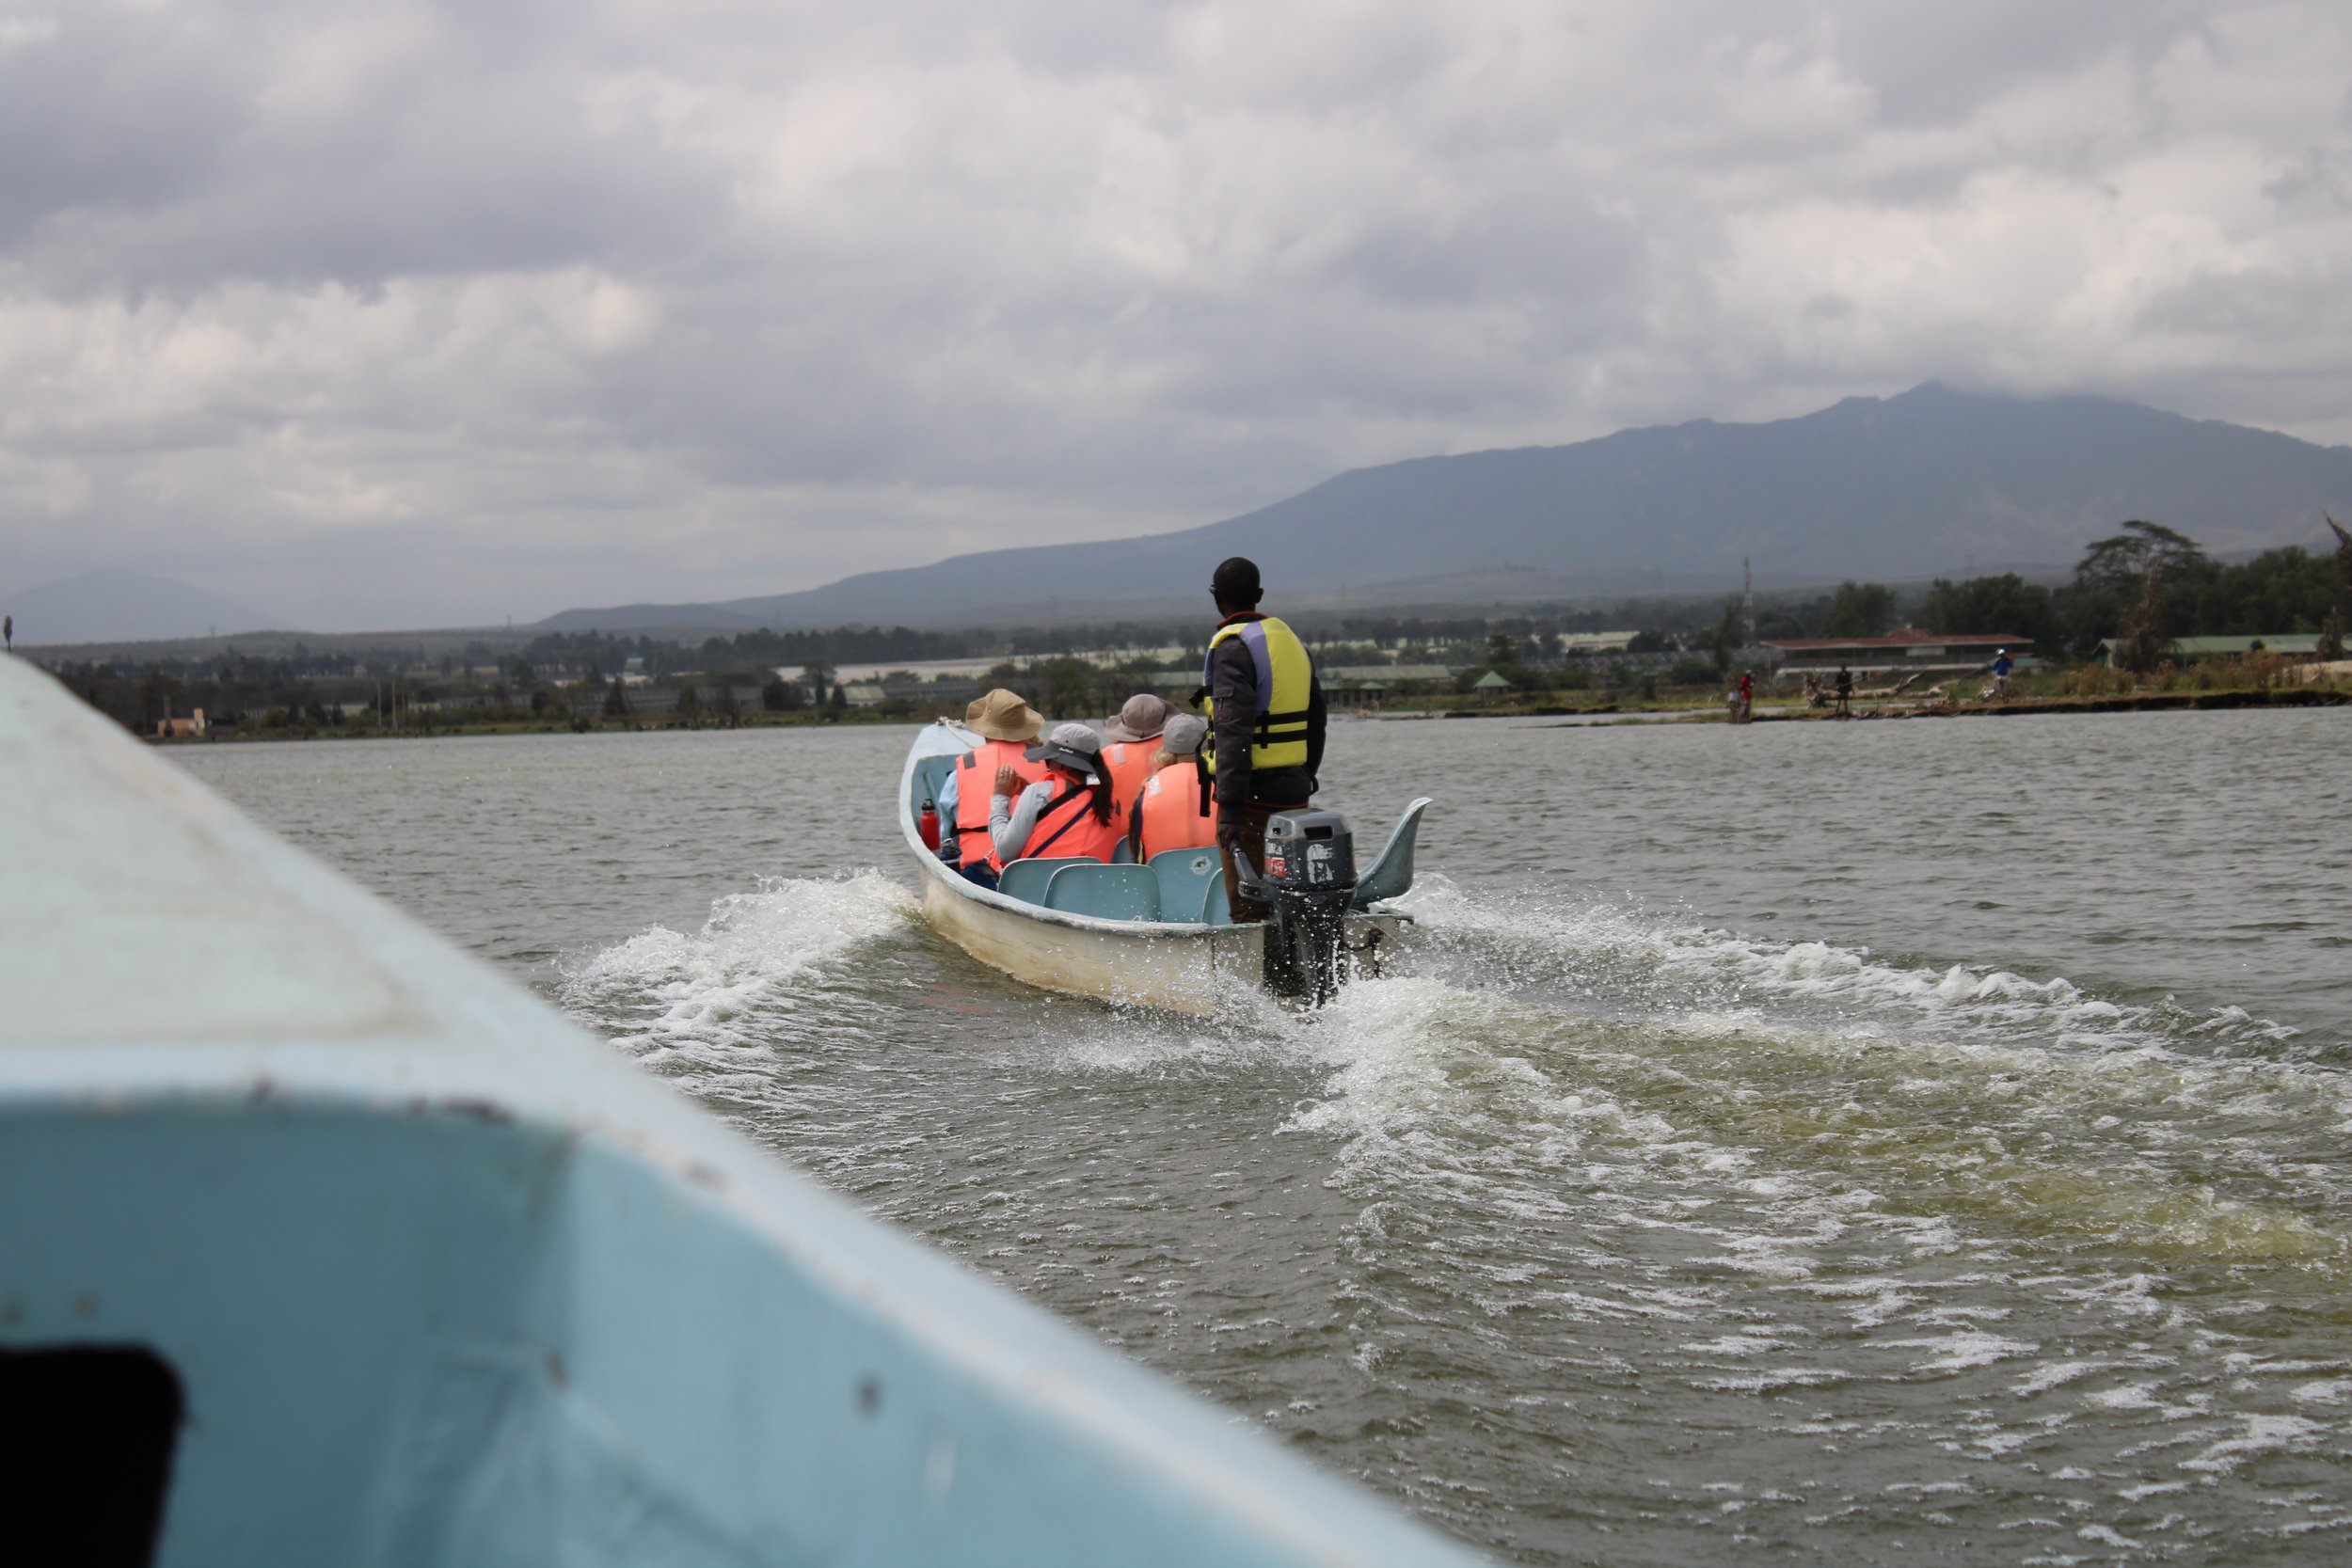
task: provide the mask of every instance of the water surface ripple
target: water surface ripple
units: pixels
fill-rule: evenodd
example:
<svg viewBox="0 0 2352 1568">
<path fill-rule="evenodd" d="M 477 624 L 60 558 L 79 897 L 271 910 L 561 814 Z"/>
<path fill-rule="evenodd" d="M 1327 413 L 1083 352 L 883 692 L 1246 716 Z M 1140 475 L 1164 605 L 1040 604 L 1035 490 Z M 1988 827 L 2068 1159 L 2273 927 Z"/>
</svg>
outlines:
<svg viewBox="0 0 2352 1568">
<path fill-rule="evenodd" d="M 1724 728 L 1563 729 L 1495 721 L 1346 724 L 1334 732 L 1330 800 L 1367 826 L 1435 793 L 1407 969 L 1309 1019 L 1247 1001 L 1196 1022 L 1042 995 L 974 964 L 922 926 L 884 803 L 906 733 L 881 729 L 191 749 L 172 755 L 280 830 L 535 986 L 621 1049 L 853 1198 L 1503 1559 L 1533 1563 L 1678 1563 L 1756 1557 L 1830 1563 L 2340 1562 L 2352 1521 L 2352 1003 L 2350 716 L 2325 711 Z"/>
</svg>

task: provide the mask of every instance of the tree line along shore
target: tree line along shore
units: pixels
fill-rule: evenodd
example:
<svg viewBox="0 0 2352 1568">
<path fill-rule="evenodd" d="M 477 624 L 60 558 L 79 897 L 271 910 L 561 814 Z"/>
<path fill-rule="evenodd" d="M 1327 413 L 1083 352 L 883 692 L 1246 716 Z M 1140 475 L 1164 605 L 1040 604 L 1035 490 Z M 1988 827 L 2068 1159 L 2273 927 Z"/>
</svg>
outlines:
<svg viewBox="0 0 2352 1568">
<path fill-rule="evenodd" d="M 2090 710 L 2274 700 L 2288 689 L 2342 689 L 2344 622 L 2352 606 L 2352 535 L 2324 555 L 2291 546 L 2224 563 L 2166 526 L 2137 519 L 2090 545 L 2067 581 L 2037 584 L 2011 573 L 1905 587 L 1851 580 L 1825 592 L 1468 611 L 1377 612 L 1298 617 L 1335 709 L 1395 714 L 1596 715 L 1637 710 L 1720 714 L 1726 685 L 1744 668 L 1757 672 L 1757 718 L 1790 716 L 1774 700 L 1768 643 L 1793 639 L 1873 638 L 1905 625 L 1942 635 L 2013 638 L 2038 654 L 1990 705 L 1973 682 L 1947 683 L 1938 694 L 1861 691 L 1863 712 Z M 249 645 L 29 651 L 87 701 L 139 735 L 179 739 L 275 739 L 895 722 L 959 715 L 980 689 L 1006 685 L 1049 714 L 1081 716 L 1110 711 L 1138 689 L 1189 698 L 1207 626 L 1108 623 L 1075 627 L 762 629 L 702 638 L 582 631 L 421 640 L 273 636 Z M 2217 659 L 2185 657 L 2184 639 L 2296 637 L 2312 649 L 2303 659 L 2254 646 Z"/>
</svg>

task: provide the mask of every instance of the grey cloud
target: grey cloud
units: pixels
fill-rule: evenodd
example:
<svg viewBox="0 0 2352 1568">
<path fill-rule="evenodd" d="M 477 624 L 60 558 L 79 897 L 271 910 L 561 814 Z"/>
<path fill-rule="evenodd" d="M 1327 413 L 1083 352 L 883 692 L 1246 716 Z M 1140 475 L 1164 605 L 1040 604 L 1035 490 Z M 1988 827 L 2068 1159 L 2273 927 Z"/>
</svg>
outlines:
<svg viewBox="0 0 2352 1568">
<path fill-rule="evenodd" d="M 775 591 L 963 547 L 1175 527 L 1264 502 L 1353 463 L 1588 436 L 1658 419 L 1771 417 L 1921 380 L 2111 391 L 2324 435 L 2352 432 L 2345 358 L 2352 217 L 2340 194 L 2352 24 L 2323 4 L 1915 7 L 1810 3 L 1374 8 L 1189 5 L 508 4 L 185 4 L 158 11 L 87 0 L 0 36 L 0 532 L 23 578 L 131 562 L 321 623 L 538 615 L 570 601 Z"/>
</svg>

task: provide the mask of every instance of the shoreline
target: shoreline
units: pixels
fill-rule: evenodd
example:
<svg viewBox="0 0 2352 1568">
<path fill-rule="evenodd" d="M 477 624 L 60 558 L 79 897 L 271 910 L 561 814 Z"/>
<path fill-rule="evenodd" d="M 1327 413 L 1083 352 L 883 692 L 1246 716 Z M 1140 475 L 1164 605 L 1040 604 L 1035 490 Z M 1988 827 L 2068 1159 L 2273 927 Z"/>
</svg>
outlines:
<svg viewBox="0 0 2352 1568">
<path fill-rule="evenodd" d="M 2176 691 L 2075 697 L 2022 696 L 2001 704 L 1972 703 L 1945 706 L 1856 705 L 1851 721 L 1869 721 L 2326 707 L 2352 705 L 2352 690 L 2306 687 L 2261 690 Z M 425 731 L 404 729 L 231 731 L 169 737 L 137 736 L 147 744 L 162 747 L 282 742 L 416 740 L 496 736 L 663 734 L 692 730 L 821 728 L 930 723 L 935 716 L 850 714 L 832 719 L 748 717 L 737 726 L 599 723 L 585 726 L 506 721 L 475 725 L 454 724 Z M 1538 727 L 1567 728 L 1691 723 L 1730 724 L 1721 706 L 1682 708 L 1627 707 L 1613 704 L 1583 707 L 1547 705 L 1490 710 L 1449 708 L 1367 713 L 1352 717 L 1392 723 L 1457 720 L 1565 720 L 1569 721 Z M 1827 710 L 1760 708 L 1748 723 L 1850 722 Z"/>
</svg>

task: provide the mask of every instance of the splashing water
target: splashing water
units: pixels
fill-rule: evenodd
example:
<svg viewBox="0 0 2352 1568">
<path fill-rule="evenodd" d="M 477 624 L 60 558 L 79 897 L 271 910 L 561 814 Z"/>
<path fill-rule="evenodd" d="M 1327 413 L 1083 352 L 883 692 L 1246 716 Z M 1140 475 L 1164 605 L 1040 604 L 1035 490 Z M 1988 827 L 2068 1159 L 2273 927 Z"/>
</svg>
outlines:
<svg viewBox="0 0 2352 1568">
<path fill-rule="evenodd" d="M 2294 1033 L 2258 1019 L 2106 1001 L 2071 984 L 1981 967 L 1908 968 L 1820 942 L 1773 943 L 1599 905 L 1524 907 L 1434 882 L 1417 896 L 1407 974 L 1355 987 L 1315 1016 L 1252 1007 L 1207 1023 L 1024 993 L 938 951 L 900 890 L 870 873 L 722 900 L 701 932 L 647 931 L 567 972 L 564 1000 L 646 1060 L 807 1158 L 868 1201 L 1463 1530 L 1539 1561 L 1631 1528 L 1701 1554 L 1732 1536 L 1835 1559 L 1907 1530 L 2028 1539 L 2059 1556 L 2218 1539 L 2316 1552 L 2340 1526 L 2326 1486 L 2352 1429 L 2352 1327 L 2340 1305 L 2352 1257 L 2341 1147 L 2352 1121 L 2352 1078 L 2293 1053 Z M 943 990 L 991 1003 L 961 1014 L 890 997 L 924 961 L 952 972 Z"/>
</svg>

